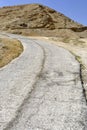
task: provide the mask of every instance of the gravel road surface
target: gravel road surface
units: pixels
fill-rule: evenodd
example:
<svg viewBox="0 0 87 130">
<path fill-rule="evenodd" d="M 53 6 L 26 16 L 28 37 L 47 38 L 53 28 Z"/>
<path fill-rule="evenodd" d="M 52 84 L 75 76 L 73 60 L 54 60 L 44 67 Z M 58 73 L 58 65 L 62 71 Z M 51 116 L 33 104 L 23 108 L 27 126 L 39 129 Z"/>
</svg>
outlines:
<svg viewBox="0 0 87 130">
<path fill-rule="evenodd" d="M 8 35 L 11 37 L 19 39 L 22 43 L 24 47 L 24 51 L 21 55 L 6 66 L 0 69 L 0 130 L 87 130 L 87 109 L 85 97 L 83 92 L 83 88 L 81 78 L 80 66 L 73 55 L 71 53 L 64 49 L 55 45 L 39 40 L 32 39 L 20 36 L 12 35 Z"/>
</svg>

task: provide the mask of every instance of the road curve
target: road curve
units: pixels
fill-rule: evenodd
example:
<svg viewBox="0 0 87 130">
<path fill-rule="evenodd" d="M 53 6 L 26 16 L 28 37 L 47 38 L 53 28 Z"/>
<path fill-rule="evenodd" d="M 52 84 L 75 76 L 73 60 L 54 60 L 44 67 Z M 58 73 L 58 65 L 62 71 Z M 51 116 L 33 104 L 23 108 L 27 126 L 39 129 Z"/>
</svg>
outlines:
<svg viewBox="0 0 87 130">
<path fill-rule="evenodd" d="M 84 96 L 83 91 L 81 80 L 80 67 L 79 63 L 76 61 L 74 56 L 66 50 L 55 45 L 38 40 L 26 38 L 27 37 L 18 36 L 14 35 L 10 35 L 10 37 L 16 38 L 20 40 L 22 43 L 24 47 L 24 52 L 18 58 L 14 60 L 8 65 L 0 69 L 0 124 L 0 130 L 87 130 L 87 119 L 86 114 L 87 116 L 87 110 L 86 101 Z"/>
</svg>

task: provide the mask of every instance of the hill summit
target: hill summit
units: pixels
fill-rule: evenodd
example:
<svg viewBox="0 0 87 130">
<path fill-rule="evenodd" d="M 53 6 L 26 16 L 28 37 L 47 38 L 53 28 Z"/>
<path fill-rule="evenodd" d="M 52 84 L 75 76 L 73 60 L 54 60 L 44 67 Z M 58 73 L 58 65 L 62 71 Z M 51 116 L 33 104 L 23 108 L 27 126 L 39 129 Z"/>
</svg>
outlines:
<svg viewBox="0 0 87 130">
<path fill-rule="evenodd" d="M 75 32 L 81 32 L 85 30 L 85 27 L 82 25 L 76 22 L 75 22 L 69 18 L 58 12 L 48 7 L 38 4 L 27 4 L 29 5 L 12 6 L 0 8 L 0 29 L 9 32 L 19 34 L 30 35 L 50 36 L 60 36 L 71 35 L 76 36 Z"/>
</svg>

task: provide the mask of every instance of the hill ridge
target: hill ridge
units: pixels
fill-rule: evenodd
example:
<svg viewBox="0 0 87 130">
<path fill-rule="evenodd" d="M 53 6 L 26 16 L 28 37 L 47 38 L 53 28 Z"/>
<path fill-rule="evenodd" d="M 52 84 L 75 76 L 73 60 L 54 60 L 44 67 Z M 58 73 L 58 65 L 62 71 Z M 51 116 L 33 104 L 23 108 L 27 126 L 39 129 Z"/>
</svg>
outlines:
<svg viewBox="0 0 87 130">
<path fill-rule="evenodd" d="M 25 33 L 24 34 L 28 33 L 26 34 L 31 35 L 37 35 L 50 36 L 54 36 L 56 33 L 56 36 L 59 36 L 61 34 L 60 31 L 60 29 L 63 33 L 63 29 L 67 31 L 67 28 L 70 33 L 72 33 L 82 31 L 86 29 L 82 24 L 80 24 L 69 18 L 63 14 L 57 11 L 46 6 L 40 5 L 42 4 L 27 4 L 23 5 L 9 6 L 1 8 L 0 9 L 0 29 L 8 32 L 21 34 Z M 67 32 L 66 33 L 67 35 Z"/>
</svg>

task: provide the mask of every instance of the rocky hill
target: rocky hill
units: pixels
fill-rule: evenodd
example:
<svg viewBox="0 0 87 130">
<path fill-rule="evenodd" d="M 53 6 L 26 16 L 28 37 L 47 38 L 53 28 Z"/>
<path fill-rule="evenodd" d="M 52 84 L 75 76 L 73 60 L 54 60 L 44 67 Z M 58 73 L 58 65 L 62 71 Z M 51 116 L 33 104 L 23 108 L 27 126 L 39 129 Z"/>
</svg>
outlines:
<svg viewBox="0 0 87 130">
<path fill-rule="evenodd" d="M 6 7 L 0 8 L 0 29 L 4 31 L 7 31 L 13 33 L 28 35 L 32 35 L 49 36 L 60 36 L 64 37 L 65 36 L 69 36 L 78 37 L 77 32 L 82 32 L 86 30 L 87 28 L 86 28 L 82 25 L 75 22 L 69 18 L 58 12 L 57 12 L 54 10 L 45 6 L 44 6 L 37 4 L 30 4 L 28 5 L 22 5 L 18 6 Z"/>
</svg>

